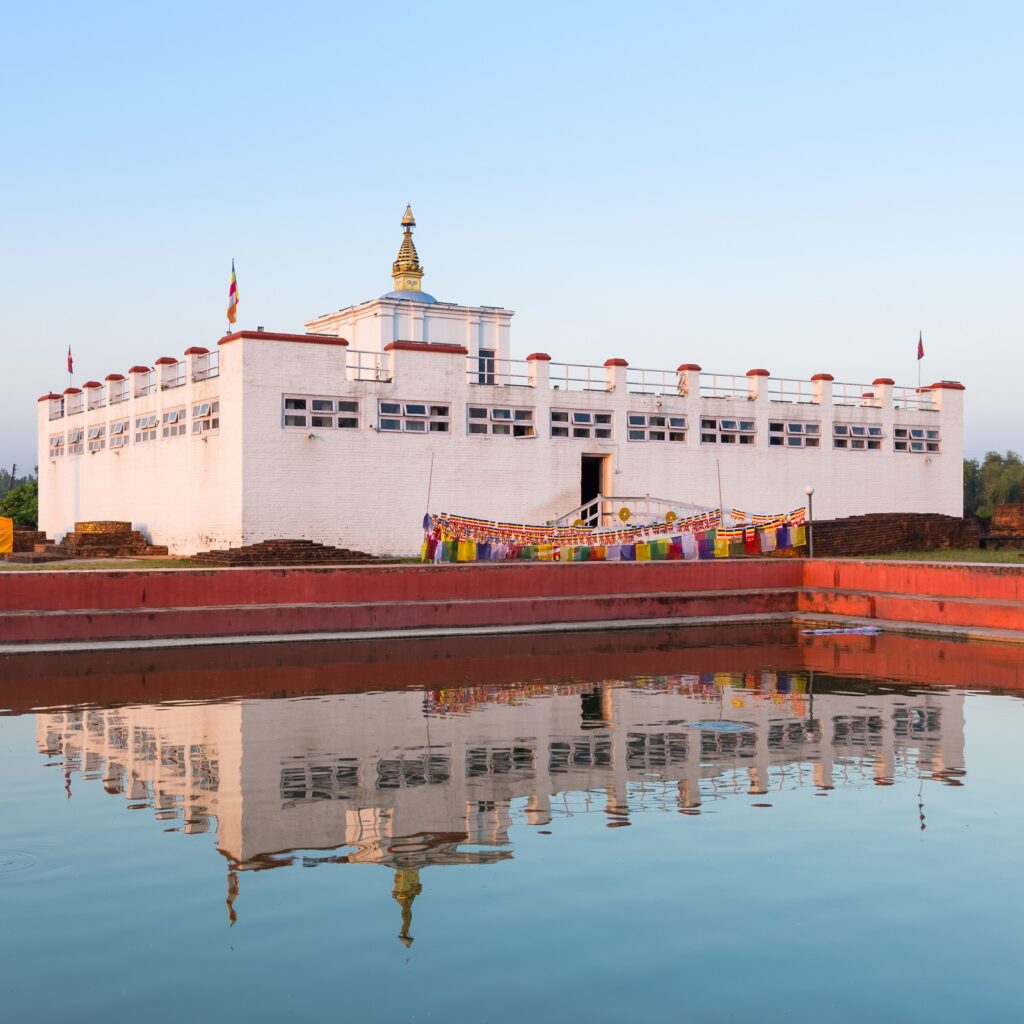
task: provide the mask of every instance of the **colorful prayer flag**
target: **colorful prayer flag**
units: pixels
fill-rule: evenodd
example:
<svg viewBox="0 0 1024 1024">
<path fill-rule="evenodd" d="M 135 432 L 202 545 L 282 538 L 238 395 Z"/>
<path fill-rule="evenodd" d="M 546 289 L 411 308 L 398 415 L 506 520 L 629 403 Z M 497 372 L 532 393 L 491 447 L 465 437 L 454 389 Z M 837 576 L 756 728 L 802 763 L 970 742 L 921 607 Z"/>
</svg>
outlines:
<svg viewBox="0 0 1024 1024">
<path fill-rule="evenodd" d="M 239 298 L 235 269 L 233 259 L 229 289 L 229 297 L 227 311 L 227 319 L 229 323 L 234 324 L 237 318 L 237 309 Z"/>
</svg>

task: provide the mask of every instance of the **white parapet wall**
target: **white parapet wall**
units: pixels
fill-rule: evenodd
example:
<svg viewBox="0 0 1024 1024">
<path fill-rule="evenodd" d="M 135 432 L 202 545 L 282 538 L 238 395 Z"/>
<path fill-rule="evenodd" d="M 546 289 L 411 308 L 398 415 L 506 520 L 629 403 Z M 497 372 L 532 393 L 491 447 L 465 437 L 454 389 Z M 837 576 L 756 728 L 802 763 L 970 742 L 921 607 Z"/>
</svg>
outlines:
<svg viewBox="0 0 1024 1024">
<path fill-rule="evenodd" d="M 962 512 L 963 387 L 946 381 L 922 389 L 898 387 L 882 377 L 869 384 L 841 384 L 822 373 L 809 380 L 781 380 L 758 368 L 737 376 L 708 374 L 692 363 L 672 370 L 642 371 L 614 358 L 599 366 L 559 365 L 540 352 L 520 361 L 507 359 L 507 316 L 493 342 L 472 317 L 467 343 L 385 339 L 360 349 L 334 334 L 297 335 L 245 331 L 223 338 L 212 352 L 192 347 L 181 360 L 171 357 L 39 401 L 40 528 L 58 539 L 79 520 L 129 520 L 151 540 L 181 554 L 281 537 L 304 538 L 379 554 L 409 554 L 418 550 L 424 511 L 441 511 L 519 522 L 546 522 L 580 505 L 585 458 L 605 495 L 653 495 L 710 507 L 724 506 L 754 513 L 783 512 L 806 503 L 805 487 L 813 486 L 815 517 L 832 518 L 872 512 L 937 512 L 957 516 Z M 155 417 L 155 427 L 139 428 L 146 417 Z"/>
</svg>

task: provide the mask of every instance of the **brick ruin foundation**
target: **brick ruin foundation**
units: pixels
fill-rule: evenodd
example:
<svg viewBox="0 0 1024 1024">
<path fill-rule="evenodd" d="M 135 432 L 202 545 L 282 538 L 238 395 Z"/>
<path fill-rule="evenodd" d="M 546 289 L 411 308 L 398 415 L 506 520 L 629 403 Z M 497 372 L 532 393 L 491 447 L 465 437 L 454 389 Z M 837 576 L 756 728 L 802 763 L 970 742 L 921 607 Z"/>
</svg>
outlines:
<svg viewBox="0 0 1024 1024">
<path fill-rule="evenodd" d="M 974 520 L 929 513 L 878 513 L 840 519 L 817 521 L 813 524 L 814 553 L 816 557 L 848 557 L 916 550 L 935 550 L 979 547 L 979 530 Z"/>
</svg>

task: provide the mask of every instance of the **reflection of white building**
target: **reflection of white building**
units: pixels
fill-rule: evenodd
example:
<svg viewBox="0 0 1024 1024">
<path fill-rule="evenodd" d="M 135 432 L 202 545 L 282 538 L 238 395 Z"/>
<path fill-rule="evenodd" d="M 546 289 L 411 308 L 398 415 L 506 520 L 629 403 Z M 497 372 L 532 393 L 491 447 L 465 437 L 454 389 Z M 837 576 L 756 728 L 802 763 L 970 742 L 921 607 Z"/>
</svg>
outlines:
<svg viewBox="0 0 1024 1024">
<path fill-rule="evenodd" d="M 511 856 L 508 832 L 514 811 L 536 826 L 564 813 L 604 812 L 610 826 L 628 824 L 631 814 L 647 809 L 697 812 L 704 801 L 734 793 L 759 794 L 802 786 L 886 783 L 908 774 L 955 781 L 963 774 L 963 697 L 949 692 L 858 695 L 807 694 L 805 675 L 683 676 L 648 681 L 344 695 L 293 701 L 262 700 L 39 712 L 37 744 L 48 756 L 60 758 L 65 770 L 97 781 L 134 804 L 149 804 L 161 821 L 178 820 L 186 833 L 216 828 L 218 846 L 236 871 L 290 864 L 299 850 L 305 860 L 387 864 L 397 870 L 395 895 L 406 914 L 419 887 L 418 869 L 433 864 L 483 863 Z"/>
<path fill-rule="evenodd" d="M 421 289 L 423 273 L 411 236 L 413 221 L 410 209 L 388 294 L 306 321 L 306 333 L 243 331 L 171 355 L 133 354 L 139 364 L 41 397 L 38 404 L 39 525 L 57 540 L 80 520 L 130 520 L 154 542 L 181 553 L 295 536 L 379 553 L 417 552 L 425 507 L 492 519 L 542 523 L 602 496 L 656 496 L 717 508 L 722 481 L 727 504 L 756 513 L 787 511 L 802 503 L 806 483 L 815 483 L 819 518 L 888 511 L 962 513 L 963 387 L 946 381 L 921 389 L 896 386 L 890 378 L 843 385 L 824 372 L 805 380 L 773 379 L 764 368 L 733 375 L 705 373 L 693 362 L 652 370 L 627 365 L 621 351 L 593 366 L 558 363 L 540 351 L 512 359 L 510 310 L 438 301 Z M 605 502 L 606 519 L 619 508 Z"/>
</svg>

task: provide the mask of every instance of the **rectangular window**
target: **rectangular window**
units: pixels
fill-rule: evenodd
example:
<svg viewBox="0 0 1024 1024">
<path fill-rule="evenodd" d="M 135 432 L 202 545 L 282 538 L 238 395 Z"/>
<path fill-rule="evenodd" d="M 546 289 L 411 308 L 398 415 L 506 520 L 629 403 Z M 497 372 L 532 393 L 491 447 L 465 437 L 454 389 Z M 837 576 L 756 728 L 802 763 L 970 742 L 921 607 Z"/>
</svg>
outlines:
<svg viewBox="0 0 1024 1024">
<path fill-rule="evenodd" d="M 902 426 L 895 426 L 894 431 L 894 451 L 923 454 L 938 454 L 941 449 L 941 438 L 939 428 L 925 428 Z"/>
<path fill-rule="evenodd" d="M 64 455 L 64 445 L 65 441 L 64 434 L 60 433 L 61 434 L 51 435 L 49 439 L 49 454 L 50 458 L 56 458 Z"/>
<path fill-rule="evenodd" d="M 103 450 L 106 444 L 106 430 L 105 425 L 89 427 L 87 433 L 87 443 L 88 451 L 93 453 Z"/>
<path fill-rule="evenodd" d="M 157 436 L 158 418 L 154 412 L 136 417 L 135 422 L 135 444 L 156 440 Z"/>
<path fill-rule="evenodd" d="M 484 349 L 480 349 L 478 359 L 478 384 L 492 385 L 495 383 L 495 350 Z"/>
<path fill-rule="evenodd" d="M 192 432 L 194 436 L 219 431 L 219 399 L 197 403 L 192 406 Z"/>
<path fill-rule="evenodd" d="M 612 439 L 612 413 L 581 410 L 551 410 L 550 433 L 551 438 L 598 439 Z"/>
<path fill-rule="evenodd" d="M 433 434 L 450 433 L 450 406 L 418 402 L 382 402 L 378 402 L 378 430 L 382 432 L 396 433 Z"/>
<path fill-rule="evenodd" d="M 112 421 L 109 427 L 110 442 L 108 446 L 112 449 L 124 447 L 128 445 L 130 438 L 130 420 Z"/>
<path fill-rule="evenodd" d="M 83 431 L 79 428 L 68 432 L 67 437 L 67 448 L 68 454 L 79 455 L 83 453 Z"/>
<path fill-rule="evenodd" d="M 833 448 L 843 450 L 880 450 L 884 434 L 881 425 L 834 423 L 833 428 Z"/>
<path fill-rule="evenodd" d="M 184 436 L 187 432 L 186 408 L 182 408 L 167 411 L 163 413 L 162 422 L 162 437 L 167 438 L 179 436 Z"/>
<path fill-rule="evenodd" d="M 803 421 L 769 421 L 769 445 L 793 448 L 820 448 L 820 423 Z"/>
<path fill-rule="evenodd" d="M 358 429 L 359 402 L 355 400 L 339 399 L 324 397 L 302 397 L 283 395 L 282 424 L 286 427 L 312 427 L 322 429 Z"/>
<path fill-rule="evenodd" d="M 666 441 L 685 442 L 687 438 L 688 426 L 686 417 L 657 414 L 629 413 L 627 420 L 628 424 L 627 435 L 629 441 Z"/>
<path fill-rule="evenodd" d="M 535 437 L 534 410 L 508 407 L 490 407 L 473 405 L 467 407 L 467 434 L 515 437 Z"/>
<path fill-rule="evenodd" d="M 730 444 L 753 445 L 755 440 L 756 432 L 756 426 L 755 421 L 743 419 L 727 418 L 713 418 L 701 417 L 701 444 Z"/>
</svg>

